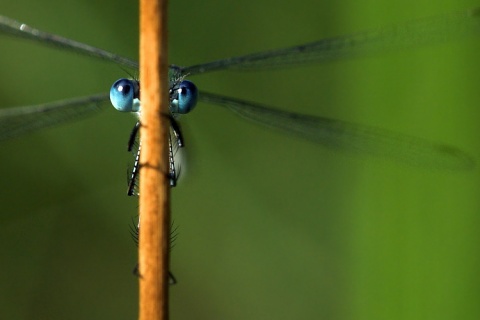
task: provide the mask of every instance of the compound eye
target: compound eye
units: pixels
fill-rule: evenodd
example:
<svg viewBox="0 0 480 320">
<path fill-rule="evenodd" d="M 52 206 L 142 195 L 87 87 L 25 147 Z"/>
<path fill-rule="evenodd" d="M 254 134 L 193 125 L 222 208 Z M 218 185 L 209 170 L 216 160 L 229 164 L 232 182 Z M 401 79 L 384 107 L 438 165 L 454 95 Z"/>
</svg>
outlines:
<svg viewBox="0 0 480 320">
<path fill-rule="evenodd" d="M 187 80 L 183 80 L 178 86 L 173 94 L 172 105 L 171 111 L 174 113 L 185 114 L 190 112 L 195 107 L 197 102 L 198 92 L 197 88 L 193 82 Z"/>
<path fill-rule="evenodd" d="M 118 79 L 112 86 L 110 90 L 110 99 L 112 104 L 118 111 L 125 112 L 135 112 L 139 111 L 138 106 L 134 104 L 134 100 L 138 94 L 138 83 L 135 81 L 127 79 Z"/>
</svg>

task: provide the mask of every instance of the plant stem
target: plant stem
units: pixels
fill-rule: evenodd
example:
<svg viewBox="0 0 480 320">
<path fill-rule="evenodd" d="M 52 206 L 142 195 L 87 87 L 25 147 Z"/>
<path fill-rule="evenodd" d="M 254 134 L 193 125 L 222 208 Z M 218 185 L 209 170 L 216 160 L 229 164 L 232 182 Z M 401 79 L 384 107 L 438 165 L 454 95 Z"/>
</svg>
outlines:
<svg viewBox="0 0 480 320">
<path fill-rule="evenodd" d="M 140 157 L 140 211 L 139 256 L 139 285 L 140 291 L 139 320 L 163 320 L 168 319 L 168 298 L 169 234 L 170 223 L 169 182 L 167 175 L 169 169 L 168 158 L 168 139 L 169 125 L 167 116 L 168 108 L 167 19 L 167 0 L 140 0 L 140 77 L 142 109 L 140 134 L 142 142 L 142 149 Z"/>
</svg>

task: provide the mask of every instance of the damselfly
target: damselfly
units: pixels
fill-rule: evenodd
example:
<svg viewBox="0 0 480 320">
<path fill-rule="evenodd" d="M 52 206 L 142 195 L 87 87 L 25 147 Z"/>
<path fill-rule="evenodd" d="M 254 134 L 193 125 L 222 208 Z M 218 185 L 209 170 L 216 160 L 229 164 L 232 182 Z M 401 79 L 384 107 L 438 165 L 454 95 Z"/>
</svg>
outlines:
<svg viewBox="0 0 480 320">
<path fill-rule="evenodd" d="M 426 165 L 440 168 L 461 169 L 473 168 L 474 161 L 468 154 L 455 147 L 385 130 L 322 117 L 302 114 L 278 109 L 252 102 L 197 90 L 196 86 L 185 78 L 190 76 L 228 69 L 237 70 L 247 70 L 289 67 L 309 63 L 327 62 L 333 60 L 365 56 L 457 39 L 469 35 L 475 35 L 479 30 L 479 9 L 474 9 L 459 13 L 422 19 L 398 26 L 344 36 L 329 38 L 301 45 L 218 60 L 186 67 L 171 66 L 169 75 L 172 128 L 171 135 L 171 168 L 169 174 L 173 186 L 178 175 L 173 164 L 174 148 L 182 148 L 182 142 L 179 127 L 175 125 L 175 118 L 180 114 L 189 113 L 195 106 L 197 101 L 224 107 L 244 118 L 265 126 L 286 131 L 286 132 L 331 148 L 370 154 L 391 158 L 414 165 Z M 107 92 L 94 95 L 49 103 L 42 105 L 5 109 L 0 112 L 0 139 L 7 139 L 32 131 L 44 128 L 81 117 L 103 108 L 110 98 Z M 137 62 L 110 52 L 50 33 L 44 32 L 6 17 L 0 16 L 0 32 L 34 41 L 47 45 L 101 59 L 109 60 L 126 68 L 138 69 Z M 136 80 L 120 79 L 112 86 L 111 93 L 112 102 L 119 111 L 140 113 L 139 84 Z M 135 129 L 131 141 L 135 140 Z"/>
</svg>

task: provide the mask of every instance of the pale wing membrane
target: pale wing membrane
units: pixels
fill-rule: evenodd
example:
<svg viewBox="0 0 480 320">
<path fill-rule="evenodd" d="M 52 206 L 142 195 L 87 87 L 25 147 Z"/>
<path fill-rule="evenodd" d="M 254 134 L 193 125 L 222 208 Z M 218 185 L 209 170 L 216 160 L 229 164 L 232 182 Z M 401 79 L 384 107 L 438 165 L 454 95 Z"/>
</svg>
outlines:
<svg viewBox="0 0 480 320">
<path fill-rule="evenodd" d="M 228 69 L 262 69 L 301 65 L 308 63 L 320 63 L 335 60 L 374 55 L 394 51 L 455 40 L 468 36 L 480 34 L 480 8 L 474 8 L 465 11 L 447 15 L 443 15 L 415 20 L 408 23 L 392 27 L 325 39 L 306 44 L 218 60 L 193 66 L 180 68 L 182 75 L 191 75 Z M 38 42 L 44 45 L 66 49 L 82 54 L 114 62 L 129 68 L 138 69 L 138 62 L 98 48 L 33 28 L 7 17 L 0 16 L 0 32 L 9 34 Z"/>
<path fill-rule="evenodd" d="M 475 166 L 473 158 L 469 155 L 456 147 L 438 143 L 378 128 L 360 125 L 332 119 L 283 111 L 254 103 L 210 93 L 200 92 L 199 100 L 208 103 L 222 106 L 247 119 L 268 127 L 279 129 L 330 148 L 353 152 L 357 152 L 390 158 L 413 166 L 426 166 L 439 169 L 466 170 L 471 169 Z"/>
<path fill-rule="evenodd" d="M 220 60 L 209 63 L 179 69 L 183 75 L 201 73 L 226 69 L 247 69 L 292 66 L 302 64 L 363 56 L 452 40 L 479 33 L 480 9 L 472 9 L 465 12 L 423 19 L 395 27 L 340 37 L 326 39 L 303 45 Z M 285 130 L 308 139 L 331 147 L 391 157 L 412 164 L 435 166 L 442 168 L 471 168 L 474 164 L 470 156 L 457 148 L 395 133 L 380 129 L 361 126 L 340 121 L 317 117 L 286 112 L 248 102 L 216 95 L 203 93 L 199 100 L 224 106 L 244 117 L 264 125 Z M 9 109 L 0 112 L 0 140 L 18 136 L 18 135 L 71 120 L 99 109 L 101 104 L 109 99 L 107 94 L 68 100 L 69 107 L 65 107 L 65 101 L 50 103 L 38 106 Z M 118 63 L 124 66 L 137 69 L 139 64 L 134 61 L 103 50 L 56 35 L 35 29 L 6 17 L 0 16 L 0 32 L 33 40 L 45 45 L 67 49 L 82 54 Z M 178 72 L 178 67 L 171 70 Z M 39 116 L 37 110 L 41 111 Z"/>
<path fill-rule="evenodd" d="M 138 62 L 98 48 L 79 42 L 51 33 L 45 32 L 34 28 L 7 17 L 0 15 L 0 32 L 20 37 L 37 42 L 43 45 L 55 47 L 68 50 L 77 54 L 81 54 L 116 63 L 123 66 L 135 69 L 138 69 Z"/>
<path fill-rule="evenodd" d="M 53 102 L 39 105 L 10 108 L 0 110 L 0 140 L 14 138 L 26 133 L 82 118 L 104 109 L 109 98 L 109 94 L 100 94 L 72 99 Z"/>
<path fill-rule="evenodd" d="M 294 66 L 309 63 L 321 63 L 335 60 L 368 56 L 389 52 L 450 41 L 473 35 L 480 35 L 480 8 L 475 8 L 467 11 L 446 15 L 436 16 L 412 21 L 408 23 L 392 27 L 343 36 L 328 38 L 307 44 L 224 59 L 183 68 L 181 74 L 190 75 L 226 69 L 257 69 L 276 68 L 288 66 Z"/>
</svg>

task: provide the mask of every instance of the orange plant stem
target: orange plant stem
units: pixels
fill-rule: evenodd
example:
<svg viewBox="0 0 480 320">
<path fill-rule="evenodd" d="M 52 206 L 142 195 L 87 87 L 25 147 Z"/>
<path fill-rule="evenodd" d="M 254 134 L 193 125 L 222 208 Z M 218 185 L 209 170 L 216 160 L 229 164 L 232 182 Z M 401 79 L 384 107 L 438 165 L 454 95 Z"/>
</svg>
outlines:
<svg viewBox="0 0 480 320">
<path fill-rule="evenodd" d="M 168 298 L 169 234 L 170 221 L 169 184 L 167 174 L 169 169 L 168 158 L 168 135 L 169 127 L 168 118 L 164 116 L 168 113 L 168 93 L 167 24 L 167 0 L 140 0 L 140 77 L 142 109 L 140 134 L 142 143 L 142 148 L 140 158 L 140 215 L 139 238 L 139 297 L 140 301 L 139 310 L 139 320 L 163 320 L 168 319 Z"/>
</svg>

